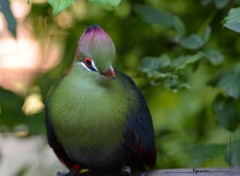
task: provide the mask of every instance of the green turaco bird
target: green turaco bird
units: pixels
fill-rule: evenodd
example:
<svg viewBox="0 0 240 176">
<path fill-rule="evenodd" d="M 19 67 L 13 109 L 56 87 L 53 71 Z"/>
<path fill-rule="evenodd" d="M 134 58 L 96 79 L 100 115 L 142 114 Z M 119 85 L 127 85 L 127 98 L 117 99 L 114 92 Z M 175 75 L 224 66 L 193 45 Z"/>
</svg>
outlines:
<svg viewBox="0 0 240 176">
<path fill-rule="evenodd" d="M 126 75 L 122 73 L 114 71 L 113 66 L 115 58 L 115 48 L 114 44 L 109 36 L 100 26 L 92 25 L 85 30 L 79 41 L 74 62 L 69 70 L 49 91 L 46 103 L 46 119 L 47 135 L 49 144 L 53 149 L 59 159 L 69 168 L 70 172 L 66 174 L 62 173 L 58 175 L 73 175 L 73 173 L 80 173 L 84 169 L 89 169 L 88 174 L 99 175 L 97 174 L 131 175 L 131 172 L 139 171 L 143 171 L 154 166 L 156 161 L 156 153 L 153 126 L 151 116 L 145 100 L 142 94 L 131 79 Z"/>
</svg>

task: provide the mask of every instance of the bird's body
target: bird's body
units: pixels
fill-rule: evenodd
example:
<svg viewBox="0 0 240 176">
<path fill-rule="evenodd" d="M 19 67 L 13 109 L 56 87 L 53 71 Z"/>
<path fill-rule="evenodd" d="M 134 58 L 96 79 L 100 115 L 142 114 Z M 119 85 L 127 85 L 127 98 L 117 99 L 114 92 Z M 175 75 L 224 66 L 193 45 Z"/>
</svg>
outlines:
<svg viewBox="0 0 240 176">
<path fill-rule="evenodd" d="M 82 168 L 86 168 L 93 172 L 100 173 L 116 173 L 120 172 L 123 166 L 128 166 L 135 170 L 142 170 L 147 166 L 154 166 L 156 157 L 153 128 L 150 114 L 143 96 L 134 83 L 129 77 L 119 72 L 114 72 L 111 65 L 115 55 L 115 48 L 109 36 L 98 26 L 95 25 L 88 28 L 80 39 L 76 60 L 70 70 L 49 92 L 46 104 L 46 121 L 49 143 L 61 161 L 70 169 L 77 165 Z M 101 60 L 106 61 L 101 64 Z M 102 46 L 103 50 L 98 49 Z"/>
</svg>

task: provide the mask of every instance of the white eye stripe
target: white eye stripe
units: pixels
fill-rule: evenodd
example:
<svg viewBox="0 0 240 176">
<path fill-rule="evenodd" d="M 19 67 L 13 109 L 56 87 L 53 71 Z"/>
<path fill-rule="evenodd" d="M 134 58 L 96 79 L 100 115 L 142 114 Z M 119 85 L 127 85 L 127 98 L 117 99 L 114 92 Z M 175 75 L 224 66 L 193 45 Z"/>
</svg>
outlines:
<svg viewBox="0 0 240 176">
<path fill-rule="evenodd" d="M 78 66 L 79 65 L 83 65 L 82 66 L 89 71 L 94 71 L 90 69 L 84 64 L 84 62 L 77 61 Z M 98 70 L 93 60 L 92 62 L 92 66 L 97 72 Z"/>
<path fill-rule="evenodd" d="M 81 64 L 83 67 L 89 71 L 93 71 L 91 70 L 82 62 L 77 62 L 79 66 Z"/>
<path fill-rule="evenodd" d="M 97 67 L 96 66 L 94 61 L 92 59 L 92 65 L 95 70 L 98 71 Z"/>
</svg>

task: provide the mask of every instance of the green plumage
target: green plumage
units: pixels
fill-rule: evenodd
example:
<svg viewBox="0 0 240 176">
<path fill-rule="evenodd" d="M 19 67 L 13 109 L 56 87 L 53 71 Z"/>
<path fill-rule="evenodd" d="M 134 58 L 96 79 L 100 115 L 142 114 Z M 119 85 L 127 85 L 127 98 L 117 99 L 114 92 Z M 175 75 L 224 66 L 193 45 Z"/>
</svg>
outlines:
<svg viewBox="0 0 240 176">
<path fill-rule="evenodd" d="M 135 109 L 138 102 L 134 97 L 136 97 L 134 92 L 130 90 L 126 91 L 126 87 L 121 80 L 110 81 L 109 79 L 86 70 L 79 65 L 75 64 L 68 76 L 64 77 L 54 92 L 51 96 L 51 101 L 48 103 L 50 108 L 49 113 L 52 118 L 52 122 L 56 131 L 57 138 L 66 150 L 66 152 L 72 159 L 73 157 L 76 161 L 83 152 L 90 158 L 95 157 L 102 161 L 118 148 L 119 144 L 123 143 L 122 134 L 127 121 L 127 114 L 130 109 Z M 128 99 L 132 99 L 129 103 Z"/>
<path fill-rule="evenodd" d="M 115 47 L 110 37 L 98 26 L 90 26 L 84 33 L 79 42 L 74 63 L 69 71 L 49 92 L 46 104 L 46 121 L 48 136 L 48 142 L 59 158 L 70 170 L 76 164 L 81 166 L 81 168 L 89 168 L 91 171 L 105 173 L 119 172 L 121 167 L 127 165 L 131 166 L 134 170 L 139 169 L 144 169 L 144 165 L 151 166 L 155 164 L 156 155 L 152 122 L 151 117 L 144 98 L 131 79 L 122 73 L 114 72 L 112 65 L 115 59 Z"/>
</svg>

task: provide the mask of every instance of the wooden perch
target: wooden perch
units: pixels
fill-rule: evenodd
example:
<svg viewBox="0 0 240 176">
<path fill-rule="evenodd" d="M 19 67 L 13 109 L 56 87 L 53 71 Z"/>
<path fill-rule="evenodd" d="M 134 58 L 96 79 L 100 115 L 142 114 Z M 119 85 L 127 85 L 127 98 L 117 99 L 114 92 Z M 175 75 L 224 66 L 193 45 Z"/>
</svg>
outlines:
<svg viewBox="0 0 240 176">
<path fill-rule="evenodd" d="M 167 169 L 150 171 L 148 174 L 148 176 L 199 176 L 197 175 L 202 176 L 240 176 L 240 167 L 235 168 L 231 167 L 233 168 L 194 168 L 176 169 Z M 142 176 L 145 174 L 134 173 L 136 174 L 132 174 L 132 176 Z M 93 175 L 96 176 L 117 176 L 115 175 L 108 175 L 104 174 L 106 175 Z M 81 176 L 89 176 L 91 175 L 87 173 L 85 174 L 81 174 Z M 77 176 L 74 174 L 71 175 L 71 174 L 67 176 Z M 61 174 L 57 176 L 62 176 Z M 64 176 L 66 175 L 64 174 L 63 174 Z M 78 173 L 77 175 L 79 176 Z M 93 176 L 92 174 L 91 176 Z"/>
<path fill-rule="evenodd" d="M 148 176 L 194 176 L 198 175 L 203 176 L 240 176 L 240 167 L 236 168 L 201 168 L 183 169 L 171 169 L 157 170 L 149 172 Z"/>
</svg>

